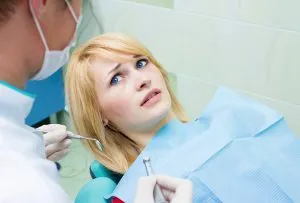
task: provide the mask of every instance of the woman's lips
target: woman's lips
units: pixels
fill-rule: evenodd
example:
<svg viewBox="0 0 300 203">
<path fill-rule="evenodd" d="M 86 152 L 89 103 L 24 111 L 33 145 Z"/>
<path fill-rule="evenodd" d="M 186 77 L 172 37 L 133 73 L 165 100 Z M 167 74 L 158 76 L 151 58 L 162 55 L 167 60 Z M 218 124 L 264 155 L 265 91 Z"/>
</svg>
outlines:
<svg viewBox="0 0 300 203">
<path fill-rule="evenodd" d="M 142 107 L 150 107 L 157 103 L 159 100 L 160 102 L 161 96 L 161 91 L 158 89 L 154 89 L 148 93 L 144 98 L 141 104 Z"/>
</svg>

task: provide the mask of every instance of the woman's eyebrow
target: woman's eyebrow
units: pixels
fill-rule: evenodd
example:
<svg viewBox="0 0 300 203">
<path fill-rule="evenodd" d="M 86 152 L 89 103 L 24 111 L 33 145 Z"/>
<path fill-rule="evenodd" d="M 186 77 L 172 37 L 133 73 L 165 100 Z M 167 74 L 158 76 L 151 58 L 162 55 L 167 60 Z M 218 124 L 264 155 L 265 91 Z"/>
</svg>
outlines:
<svg viewBox="0 0 300 203">
<path fill-rule="evenodd" d="M 138 58 L 142 57 L 142 55 L 134 55 L 133 58 Z"/>
<path fill-rule="evenodd" d="M 113 69 L 109 71 L 106 77 L 107 77 L 113 72 L 114 72 L 120 68 L 121 64 L 119 62 Z"/>
<path fill-rule="evenodd" d="M 109 71 L 106 77 L 108 77 L 111 73 L 116 71 L 120 68 L 121 64 L 119 62 L 113 69 Z M 142 57 L 142 55 L 134 55 L 133 58 L 138 58 Z"/>
</svg>

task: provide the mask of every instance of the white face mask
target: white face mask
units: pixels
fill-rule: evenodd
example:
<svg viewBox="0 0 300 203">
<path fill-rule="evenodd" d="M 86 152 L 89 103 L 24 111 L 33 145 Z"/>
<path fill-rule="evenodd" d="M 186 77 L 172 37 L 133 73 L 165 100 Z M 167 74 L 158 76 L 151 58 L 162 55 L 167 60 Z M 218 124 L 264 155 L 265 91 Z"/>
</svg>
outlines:
<svg viewBox="0 0 300 203">
<path fill-rule="evenodd" d="M 63 50 L 49 50 L 49 48 L 45 38 L 44 34 L 38 21 L 33 11 L 32 5 L 30 1 L 30 9 L 34 20 L 41 37 L 42 40 L 45 47 L 45 52 L 44 59 L 42 67 L 38 73 L 31 78 L 31 80 L 42 80 L 47 78 L 53 74 L 60 68 L 67 63 L 67 62 L 69 58 L 69 52 L 71 47 L 75 46 L 76 42 L 76 33 L 80 24 L 82 18 L 81 14 L 79 18 L 76 17 L 74 10 L 68 1 L 69 0 L 65 0 L 72 15 L 76 23 L 76 28 L 73 39 L 70 42 Z"/>
</svg>

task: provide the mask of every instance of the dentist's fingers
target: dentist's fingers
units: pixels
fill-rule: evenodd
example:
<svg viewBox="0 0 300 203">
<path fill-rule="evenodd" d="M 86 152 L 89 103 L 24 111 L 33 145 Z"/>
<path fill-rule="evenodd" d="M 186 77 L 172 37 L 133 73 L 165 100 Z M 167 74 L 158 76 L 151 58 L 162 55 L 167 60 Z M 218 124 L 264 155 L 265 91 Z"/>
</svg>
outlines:
<svg viewBox="0 0 300 203">
<path fill-rule="evenodd" d="M 49 160 L 54 161 L 54 162 L 59 160 L 66 156 L 70 151 L 70 149 L 65 149 L 61 151 L 59 151 L 54 153 L 48 157 Z"/>
<path fill-rule="evenodd" d="M 63 142 L 55 143 L 51 144 L 46 146 L 45 149 L 45 150 L 47 157 L 49 157 L 53 154 L 57 152 L 62 151 L 66 149 L 70 149 L 71 148 L 72 140 L 68 138 L 62 141 Z"/>
<path fill-rule="evenodd" d="M 44 125 L 37 128 L 39 130 L 48 133 L 46 132 L 50 132 L 60 129 L 64 129 L 65 131 L 66 127 L 66 126 L 59 124 L 47 124 L 49 125 Z"/>
<path fill-rule="evenodd" d="M 44 135 L 45 145 L 61 142 L 62 140 L 66 139 L 68 135 L 67 133 L 66 126 L 57 124 L 52 124 L 48 125 L 45 125 L 38 128 L 36 129 L 43 132 L 47 132 Z"/>
<path fill-rule="evenodd" d="M 136 194 L 135 198 L 134 203 L 154 203 L 154 200 L 153 193 L 156 182 L 156 177 L 154 176 L 149 176 L 147 177 L 143 177 L 139 178 L 137 188 Z"/>
<path fill-rule="evenodd" d="M 50 160 L 53 161 L 58 161 L 58 160 L 63 158 L 70 150 L 72 142 L 70 138 L 68 138 L 68 136 L 66 126 L 58 124 L 51 124 L 49 125 L 44 125 L 38 128 L 37 127 L 37 131 L 41 131 L 46 134 L 44 134 L 44 140 L 46 157 Z"/>
<path fill-rule="evenodd" d="M 166 199 L 170 201 L 172 203 L 191 203 L 192 201 L 192 195 L 193 191 L 192 182 L 188 180 L 166 176 L 157 176 L 157 184 L 161 186 L 162 189 Z"/>
<path fill-rule="evenodd" d="M 154 198 L 153 194 L 156 183 L 157 184 L 161 187 L 164 196 L 167 201 L 171 203 L 192 203 L 192 182 L 188 180 L 177 178 L 170 177 L 166 176 L 151 176 L 147 177 L 141 177 L 139 180 L 135 199 L 134 203 L 154 203 Z"/>
</svg>

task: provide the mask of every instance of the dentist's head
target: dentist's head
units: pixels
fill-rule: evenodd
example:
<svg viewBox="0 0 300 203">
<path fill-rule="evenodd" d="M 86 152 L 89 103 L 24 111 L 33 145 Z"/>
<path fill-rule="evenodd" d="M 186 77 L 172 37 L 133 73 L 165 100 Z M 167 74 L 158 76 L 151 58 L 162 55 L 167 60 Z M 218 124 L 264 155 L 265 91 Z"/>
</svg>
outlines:
<svg viewBox="0 0 300 203">
<path fill-rule="evenodd" d="M 0 51 L 0 79 L 12 84 L 23 89 L 28 79 L 39 80 L 45 79 L 55 72 L 68 61 L 70 47 L 75 44 L 76 31 L 81 19 L 81 0 L 0 0 L 0 38 L 1 42 Z"/>
</svg>

